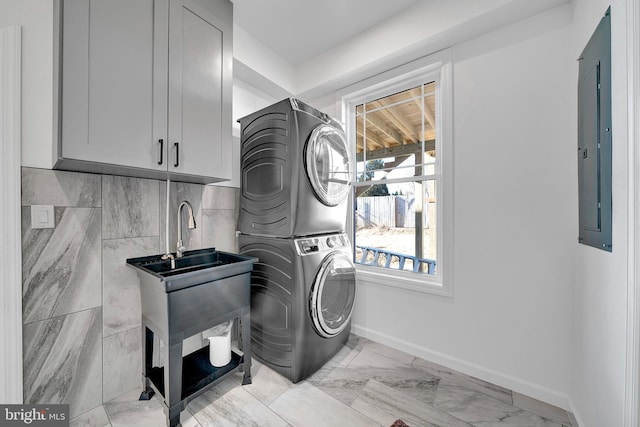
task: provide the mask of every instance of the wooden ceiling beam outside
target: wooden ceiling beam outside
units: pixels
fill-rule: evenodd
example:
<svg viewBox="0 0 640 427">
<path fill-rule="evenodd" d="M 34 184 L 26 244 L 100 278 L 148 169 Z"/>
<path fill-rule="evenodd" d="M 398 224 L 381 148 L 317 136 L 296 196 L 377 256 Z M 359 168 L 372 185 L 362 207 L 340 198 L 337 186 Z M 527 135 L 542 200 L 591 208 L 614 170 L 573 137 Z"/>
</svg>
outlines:
<svg viewBox="0 0 640 427">
<path fill-rule="evenodd" d="M 404 137 L 412 142 L 416 143 L 419 139 L 416 135 L 412 130 L 413 126 L 409 123 L 403 118 L 394 113 L 393 109 L 383 106 L 379 101 L 375 101 L 371 104 L 376 108 L 379 108 L 378 112 L 385 117 L 400 130 Z"/>
<path fill-rule="evenodd" d="M 391 139 L 397 144 L 402 145 L 404 142 L 400 133 L 389 126 L 388 127 L 385 123 L 369 114 L 366 114 L 366 121 L 370 124 L 378 129 L 378 130 Z M 388 148 L 392 146 L 390 142 L 383 141 L 383 145 Z"/>
<path fill-rule="evenodd" d="M 435 130 L 431 129 L 428 127 L 424 128 L 423 137 L 426 140 L 435 139 Z M 422 126 L 417 126 L 414 131 L 418 134 L 420 134 L 422 130 Z"/>
<path fill-rule="evenodd" d="M 406 144 L 402 146 L 387 148 L 383 148 L 371 151 L 366 151 L 366 161 L 392 157 L 396 157 L 415 154 L 421 152 L 422 148 L 422 143 L 416 143 L 414 144 Z M 424 141 L 424 151 L 435 151 L 435 140 Z M 360 162 L 365 160 L 365 152 L 356 153 L 356 161 Z"/>
<path fill-rule="evenodd" d="M 380 148 L 384 147 L 384 145 L 382 141 L 376 136 L 371 133 L 368 133 L 366 137 L 367 146 L 369 143 L 375 147 Z M 359 137 L 364 141 L 365 137 L 364 133 L 359 127 L 356 132 Z M 358 147 L 363 149 L 365 148 L 363 147 Z"/>
<path fill-rule="evenodd" d="M 394 168 L 401 164 L 403 162 L 411 156 L 408 153 L 407 155 L 397 156 L 395 156 L 395 160 L 392 162 L 386 162 L 384 163 L 384 167 L 385 169 L 390 168 Z M 389 171 L 387 171 L 387 175 Z"/>
</svg>

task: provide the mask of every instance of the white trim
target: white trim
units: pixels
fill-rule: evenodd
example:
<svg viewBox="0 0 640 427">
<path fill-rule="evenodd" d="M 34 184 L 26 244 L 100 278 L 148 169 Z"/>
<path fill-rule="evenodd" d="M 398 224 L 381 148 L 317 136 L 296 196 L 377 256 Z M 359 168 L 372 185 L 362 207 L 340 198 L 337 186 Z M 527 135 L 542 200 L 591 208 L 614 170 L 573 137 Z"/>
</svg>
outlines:
<svg viewBox="0 0 640 427">
<path fill-rule="evenodd" d="M 570 401 L 567 395 L 551 389 L 491 370 L 475 364 L 408 342 L 389 335 L 383 334 L 368 328 L 362 327 L 353 323 L 351 329 L 354 334 L 388 346 L 457 371 L 483 380 L 558 407 L 568 411 L 570 407 Z"/>
<path fill-rule="evenodd" d="M 378 267 L 366 266 L 356 264 L 357 278 L 357 286 L 385 286 L 404 289 L 417 292 L 433 294 L 444 296 L 452 296 L 450 290 L 445 288 L 438 282 L 430 281 L 421 275 L 408 271 L 402 271 L 386 269 L 382 269 Z"/>
<path fill-rule="evenodd" d="M 2 214 L 0 215 L 3 253 L 0 253 L 0 266 L 1 284 L 4 288 L 2 294 L 2 319 L 0 331 L 2 374 L 0 381 L 0 402 L 6 404 L 17 404 L 23 401 L 22 350 L 22 268 L 21 245 L 21 183 L 20 157 L 21 143 L 21 26 L 0 28 L 0 116 L 1 147 L 0 165 L 2 177 L 0 188 L 0 200 L 2 200 Z"/>
<path fill-rule="evenodd" d="M 575 403 L 572 398 L 569 398 L 569 407 L 568 412 L 571 422 L 572 427 L 579 427 L 587 425 L 582 421 L 582 420 L 577 410 Z"/>
<path fill-rule="evenodd" d="M 640 396 L 640 245 L 640 198 L 637 193 L 640 189 L 640 150 L 638 146 L 640 140 L 640 74 L 640 8 L 637 4 L 637 0 L 627 0 L 626 27 L 627 42 L 628 128 L 628 166 L 629 170 L 628 179 L 628 235 L 627 282 L 627 321 L 624 416 L 624 427 L 637 427 L 640 422 L 639 414 Z"/>
<path fill-rule="evenodd" d="M 453 297 L 453 270 L 452 266 L 454 237 L 453 226 L 453 96 L 452 69 L 452 53 L 449 48 L 372 77 L 341 90 L 336 94 L 338 110 L 348 138 L 355 136 L 355 117 L 349 113 L 355 110 L 355 106 L 363 102 L 426 83 L 432 80 L 436 81 L 437 108 L 440 113 L 436 115 L 436 150 L 441 154 L 435 175 L 428 178 L 437 180 L 436 194 L 438 199 L 437 214 L 440 229 L 437 241 L 438 266 L 436 275 L 419 275 L 394 271 L 392 281 L 389 277 L 389 272 L 379 268 L 368 268 L 364 266 L 357 266 L 359 283 L 376 284 Z M 353 217 L 349 215 L 348 230 L 354 230 Z M 353 197 L 349 199 L 349 211 L 353 212 Z"/>
</svg>

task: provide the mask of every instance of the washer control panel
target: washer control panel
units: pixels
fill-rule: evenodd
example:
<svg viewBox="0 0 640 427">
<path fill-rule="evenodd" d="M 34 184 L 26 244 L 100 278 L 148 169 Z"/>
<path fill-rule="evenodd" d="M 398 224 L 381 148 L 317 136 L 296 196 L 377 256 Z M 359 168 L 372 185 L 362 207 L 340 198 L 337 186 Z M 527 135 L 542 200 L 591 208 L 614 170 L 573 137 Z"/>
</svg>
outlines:
<svg viewBox="0 0 640 427">
<path fill-rule="evenodd" d="M 296 239 L 295 242 L 296 248 L 299 255 L 310 255 L 329 251 L 350 246 L 349 240 L 346 234 L 333 234 L 331 235 L 327 235 Z"/>
</svg>

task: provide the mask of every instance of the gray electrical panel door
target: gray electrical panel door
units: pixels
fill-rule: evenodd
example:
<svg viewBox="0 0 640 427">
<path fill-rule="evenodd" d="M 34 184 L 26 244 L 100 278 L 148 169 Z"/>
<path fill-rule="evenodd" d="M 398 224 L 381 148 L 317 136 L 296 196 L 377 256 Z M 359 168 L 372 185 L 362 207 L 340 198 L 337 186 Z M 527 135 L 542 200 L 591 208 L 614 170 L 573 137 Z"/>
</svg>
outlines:
<svg viewBox="0 0 640 427">
<path fill-rule="evenodd" d="M 610 9 L 608 9 L 585 48 L 579 60 L 578 103 L 578 176 L 579 198 L 579 242 L 591 246 L 612 252 L 612 239 L 611 152 L 611 38 Z"/>
</svg>

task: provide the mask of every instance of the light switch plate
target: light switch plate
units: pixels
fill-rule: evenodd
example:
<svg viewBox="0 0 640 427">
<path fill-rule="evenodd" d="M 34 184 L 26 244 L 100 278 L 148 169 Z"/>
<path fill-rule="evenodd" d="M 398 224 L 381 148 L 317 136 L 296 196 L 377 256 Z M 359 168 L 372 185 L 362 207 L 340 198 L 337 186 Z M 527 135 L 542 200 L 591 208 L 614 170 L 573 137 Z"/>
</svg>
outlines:
<svg viewBox="0 0 640 427">
<path fill-rule="evenodd" d="M 55 228 L 55 222 L 54 207 L 51 205 L 31 205 L 31 223 L 32 229 Z"/>
</svg>

